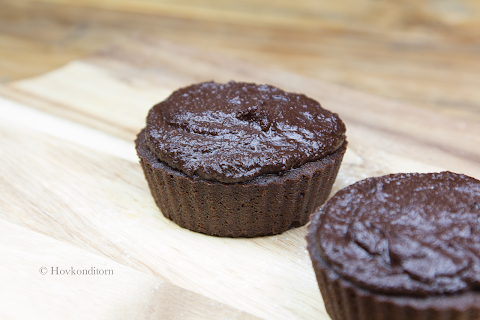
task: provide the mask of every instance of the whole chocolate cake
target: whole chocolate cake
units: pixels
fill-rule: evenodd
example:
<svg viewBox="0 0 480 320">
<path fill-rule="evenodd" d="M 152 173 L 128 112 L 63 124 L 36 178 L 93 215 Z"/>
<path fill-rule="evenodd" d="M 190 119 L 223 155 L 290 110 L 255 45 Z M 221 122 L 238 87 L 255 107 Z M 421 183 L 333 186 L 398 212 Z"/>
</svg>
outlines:
<svg viewBox="0 0 480 320">
<path fill-rule="evenodd" d="M 328 313 L 334 320 L 347 319 L 396 319 L 427 320 L 480 319 L 480 181 L 464 175 L 447 172 L 422 174 L 396 174 L 366 179 L 339 191 L 313 215 L 307 236 L 308 246 L 319 285 Z"/>
<path fill-rule="evenodd" d="M 315 208 L 326 200 L 330 192 L 346 148 L 345 126 L 337 115 L 322 108 L 319 103 L 301 94 L 288 93 L 269 85 L 256 85 L 251 83 L 231 82 L 224 84 L 206 82 L 179 89 L 164 101 L 154 106 L 148 114 L 146 127 L 137 137 L 136 146 L 151 192 L 163 214 L 181 226 L 191 230 L 219 236 L 248 237 L 281 233 L 290 228 L 304 225 Z"/>
</svg>

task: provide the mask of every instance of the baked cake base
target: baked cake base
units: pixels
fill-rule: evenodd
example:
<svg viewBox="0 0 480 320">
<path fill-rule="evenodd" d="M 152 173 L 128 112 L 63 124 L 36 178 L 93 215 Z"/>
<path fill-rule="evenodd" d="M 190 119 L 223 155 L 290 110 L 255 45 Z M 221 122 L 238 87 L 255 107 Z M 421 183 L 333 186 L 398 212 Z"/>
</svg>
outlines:
<svg viewBox="0 0 480 320">
<path fill-rule="evenodd" d="M 335 152 L 320 160 L 307 163 L 299 168 L 290 170 L 281 175 L 275 174 L 264 175 L 246 182 L 229 184 L 192 178 L 158 160 L 145 143 L 145 135 L 143 129 L 138 135 L 136 141 L 136 149 L 152 195 L 164 216 L 181 226 L 190 230 L 210 235 L 229 237 L 252 237 L 278 234 L 290 229 L 304 225 L 308 222 L 310 214 L 327 200 L 335 180 L 346 149 L 347 141 Z"/>
</svg>

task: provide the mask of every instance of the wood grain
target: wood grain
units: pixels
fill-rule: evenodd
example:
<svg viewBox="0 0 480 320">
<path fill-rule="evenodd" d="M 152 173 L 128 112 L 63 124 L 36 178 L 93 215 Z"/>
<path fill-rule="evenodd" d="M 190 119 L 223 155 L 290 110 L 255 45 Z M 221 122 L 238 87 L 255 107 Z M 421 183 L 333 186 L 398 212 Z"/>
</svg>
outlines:
<svg viewBox="0 0 480 320">
<path fill-rule="evenodd" d="M 419 106 L 458 119 L 480 121 L 480 94 L 477 88 L 480 81 L 479 41 L 480 37 L 480 6 L 476 0 L 451 1 L 401 0 L 381 1 L 365 0 L 323 1 L 303 0 L 292 2 L 267 0 L 231 1 L 106 0 L 0 0 L 0 77 L 5 81 L 28 77 L 46 72 L 132 33 L 147 34 L 203 49 L 212 49 L 216 52 L 266 66 L 285 70 Z"/>
<path fill-rule="evenodd" d="M 8 285 L 0 290 L 2 297 L 13 287 L 15 304 L 1 306 L 0 312 L 13 318 L 24 296 L 32 300 L 40 312 L 51 312 L 54 318 L 63 318 L 68 310 L 75 310 L 81 319 L 90 296 L 103 301 L 85 314 L 99 319 L 113 317 L 126 308 L 135 311 L 148 305 L 155 313 L 138 313 L 138 319 L 161 316 L 181 319 L 178 314 L 189 311 L 193 319 L 200 314 L 210 319 L 236 318 L 289 319 L 327 319 L 305 245 L 305 226 L 277 236 L 248 239 L 227 239 L 207 236 L 182 229 L 161 215 L 154 203 L 134 153 L 133 138 L 143 126 L 148 109 L 176 88 L 204 80 L 227 81 L 231 79 L 275 84 L 287 90 L 305 93 L 319 100 L 324 107 L 339 113 L 346 123 L 349 146 L 334 189 L 338 189 L 366 177 L 396 172 L 452 170 L 480 178 L 480 149 L 480 128 L 476 122 L 454 119 L 432 112 L 291 73 L 242 62 L 218 53 L 178 44 L 154 37 L 137 36 L 117 43 L 88 57 L 36 78 L 0 85 L 0 113 L 0 147 L 2 151 L 0 177 L 0 228 L 11 228 L 12 237 L 26 250 L 9 249 L 6 238 L 0 242 L 0 250 L 17 257 L 7 261 Z M 143 281 L 125 284 L 118 280 L 102 279 L 104 291 L 77 278 L 56 283 L 37 273 L 40 266 L 88 267 L 93 264 L 125 271 L 125 278 L 134 279 L 138 276 Z M 167 291 L 173 289 L 176 298 L 166 306 L 154 291 L 145 301 L 138 293 L 150 290 L 149 283 L 163 283 Z M 52 294 L 65 291 L 68 284 L 77 298 L 61 306 L 52 303 Z M 21 266 L 31 274 L 27 278 L 13 272 L 23 259 L 33 261 Z M 52 251 L 41 260 L 31 258 L 28 252 L 42 257 L 44 248 L 50 247 Z M 112 311 L 112 303 L 123 306 Z M 103 291 L 107 297 L 99 299 Z"/>
<path fill-rule="evenodd" d="M 0 312 L 1 319 L 185 319 L 258 319 L 213 300 L 178 287 L 157 277 L 144 274 L 100 256 L 94 254 L 9 222 L 0 219 L 0 243 L 9 244 L 0 246 L 0 253 L 4 258 L 0 268 L 0 279 L 5 290 L 0 290 L 0 299 L 9 303 L 7 308 L 3 303 Z"/>
</svg>

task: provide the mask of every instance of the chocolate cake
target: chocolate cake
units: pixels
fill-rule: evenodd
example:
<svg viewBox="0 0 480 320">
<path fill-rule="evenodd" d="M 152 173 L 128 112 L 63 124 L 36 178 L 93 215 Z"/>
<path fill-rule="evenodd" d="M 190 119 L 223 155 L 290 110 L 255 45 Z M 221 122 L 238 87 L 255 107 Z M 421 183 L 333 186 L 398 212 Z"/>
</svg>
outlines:
<svg viewBox="0 0 480 320">
<path fill-rule="evenodd" d="M 191 230 L 217 236 L 244 237 L 278 234 L 288 229 L 306 224 L 311 213 L 326 200 L 330 192 L 346 149 L 345 126 L 338 115 L 322 108 L 318 102 L 301 94 L 288 93 L 269 85 L 258 85 L 231 81 L 225 84 L 206 82 L 179 89 L 164 101 L 154 106 L 148 114 L 146 128 L 139 133 L 136 142 L 137 152 L 153 197 L 164 215 L 181 226 Z"/>
<path fill-rule="evenodd" d="M 362 180 L 338 192 L 313 214 L 307 235 L 308 247 L 319 286 L 328 314 L 335 320 L 370 319 L 427 320 L 480 319 L 480 181 L 467 176 L 450 172 L 422 174 L 415 173 L 390 175 Z"/>
</svg>

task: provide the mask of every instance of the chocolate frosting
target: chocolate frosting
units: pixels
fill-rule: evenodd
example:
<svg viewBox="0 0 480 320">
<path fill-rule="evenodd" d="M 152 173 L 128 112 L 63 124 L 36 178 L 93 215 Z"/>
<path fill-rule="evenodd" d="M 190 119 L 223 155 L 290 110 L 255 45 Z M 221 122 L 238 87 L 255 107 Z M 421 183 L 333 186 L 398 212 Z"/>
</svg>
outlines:
<svg viewBox="0 0 480 320">
<path fill-rule="evenodd" d="M 480 181 L 467 176 L 448 172 L 421 174 L 416 173 L 391 175 L 363 180 L 340 191 L 320 209 L 319 227 L 316 236 L 316 245 L 323 260 L 341 277 L 365 289 L 385 294 L 424 296 L 435 294 L 446 294 L 480 290 Z"/>
<path fill-rule="evenodd" d="M 279 173 L 325 157 L 340 148 L 345 140 L 345 125 L 336 114 L 322 108 L 318 102 L 301 94 L 288 93 L 269 85 L 259 85 L 231 81 L 226 84 L 211 82 L 196 84 L 176 91 L 164 101 L 154 106 L 150 111 L 147 118 L 146 137 L 147 144 L 158 159 L 191 177 L 226 183 L 243 182 L 264 174 Z"/>
</svg>

